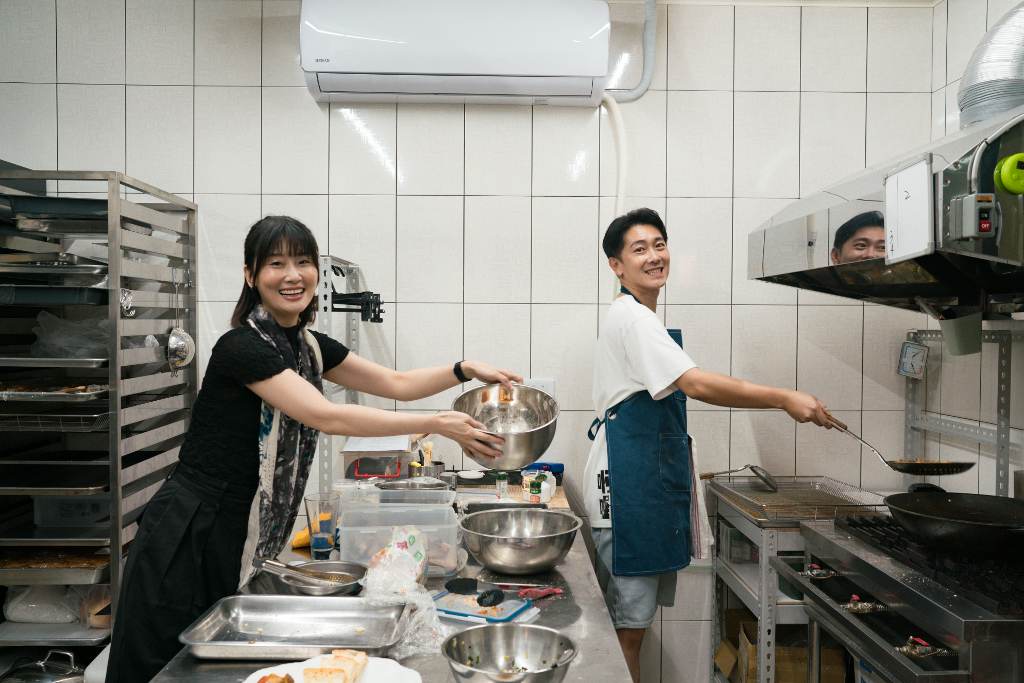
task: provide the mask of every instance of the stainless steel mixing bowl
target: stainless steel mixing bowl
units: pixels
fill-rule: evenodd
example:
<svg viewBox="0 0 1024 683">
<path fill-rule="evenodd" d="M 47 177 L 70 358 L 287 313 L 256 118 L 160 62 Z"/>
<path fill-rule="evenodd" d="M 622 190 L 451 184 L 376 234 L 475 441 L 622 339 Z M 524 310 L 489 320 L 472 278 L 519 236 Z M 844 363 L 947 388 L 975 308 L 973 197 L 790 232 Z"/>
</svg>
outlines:
<svg viewBox="0 0 1024 683">
<path fill-rule="evenodd" d="M 570 512 L 532 508 L 490 510 L 478 512 L 465 516 L 460 524 L 465 546 L 484 567 L 498 573 L 510 575 L 522 575 L 542 573 L 555 567 L 569 552 L 582 521 Z"/>
<path fill-rule="evenodd" d="M 471 683 L 484 682 L 507 683 L 558 683 L 565 678 L 569 665 L 578 654 L 578 646 L 574 639 L 551 628 L 529 624 L 508 623 L 474 626 L 449 637 L 441 647 L 457 681 Z"/>
<path fill-rule="evenodd" d="M 328 595 L 350 595 L 358 593 L 363 587 L 358 581 L 363 578 L 367 570 L 366 566 L 355 562 L 328 560 L 306 562 L 295 565 L 299 568 L 322 572 L 337 572 L 346 574 L 352 577 L 351 581 L 332 586 L 316 586 L 302 583 L 289 577 L 275 577 L 290 593 L 321 596 Z"/>
<path fill-rule="evenodd" d="M 537 461 L 550 445 L 555 432 L 559 409 L 556 400 L 544 391 L 525 385 L 514 385 L 510 388 L 499 384 L 477 386 L 458 396 L 453 403 L 452 410 L 466 413 L 486 426 L 486 432 L 504 438 L 505 444 L 493 446 L 504 454 L 493 460 L 473 456 L 474 461 L 486 468 L 502 471 L 519 470 Z"/>
</svg>

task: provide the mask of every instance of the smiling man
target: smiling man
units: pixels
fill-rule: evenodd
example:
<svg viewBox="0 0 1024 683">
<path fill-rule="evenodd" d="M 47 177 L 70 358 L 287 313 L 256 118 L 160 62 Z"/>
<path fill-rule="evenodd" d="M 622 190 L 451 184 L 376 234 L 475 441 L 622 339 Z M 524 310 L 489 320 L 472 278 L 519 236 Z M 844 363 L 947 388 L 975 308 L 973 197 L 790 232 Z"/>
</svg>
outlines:
<svg viewBox="0 0 1024 683">
<path fill-rule="evenodd" d="M 685 406 L 687 396 L 720 406 L 783 409 L 795 420 L 829 427 L 825 405 L 807 393 L 752 384 L 732 377 L 701 370 L 669 334 L 656 311 L 659 292 L 668 279 L 670 260 L 665 225 L 656 211 L 640 208 L 614 220 L 606 231 L 602 247 L 621 284 L 621 294 L 610 307 L 601 326 L 595 361 L 593 397 L 598 416 L 589 432 L 593 443 L 585 471 L 585 504 L 593 532 L 597 575 L 634 683 L 639 680 L 639 653 L 645 631 L 652 622 L 657 606 L 670 606 L 674 603 L 676 572 L 690 562 L 690 461 Z"/>
<path fill-rule="evenodd" d="M 830 252 L 831 263 L 835 265 L 885 257 L 884 217 L 880 211 L 870 211 L 858 215 L 845 222 L 836 232 L 833 247 Z"/>
</svg>

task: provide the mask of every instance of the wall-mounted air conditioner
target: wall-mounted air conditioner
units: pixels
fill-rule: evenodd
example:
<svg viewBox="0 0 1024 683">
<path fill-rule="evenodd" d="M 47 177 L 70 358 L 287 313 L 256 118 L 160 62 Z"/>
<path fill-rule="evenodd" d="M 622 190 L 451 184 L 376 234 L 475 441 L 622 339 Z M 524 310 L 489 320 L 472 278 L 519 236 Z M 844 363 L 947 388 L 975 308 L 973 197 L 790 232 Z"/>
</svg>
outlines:
<svg viewBox="0 0 1024 683">
<path fill-rule="evenodd" d="M 300 36 L 302 65 L 309 90 L 319 102 L 403 102 L 535 104 L 597 106 L 603 95 L 608 62 L 610 21 L 607 3 L 596 0 L 302 0 Z"/>
</svg>

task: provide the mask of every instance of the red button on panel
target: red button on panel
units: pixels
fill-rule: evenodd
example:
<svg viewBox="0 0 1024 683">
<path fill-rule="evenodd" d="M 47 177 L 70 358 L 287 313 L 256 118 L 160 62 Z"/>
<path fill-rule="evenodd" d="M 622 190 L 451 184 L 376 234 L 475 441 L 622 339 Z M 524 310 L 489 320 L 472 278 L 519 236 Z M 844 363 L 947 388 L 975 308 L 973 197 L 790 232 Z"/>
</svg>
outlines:
<svg viewBox="0 0 1024 683">
<path fill-rule="evenodd" d="M 992 228 L 990 221 L 981 221 L 979 224 L 979 232 L 990 232 Z"/>
</svg>

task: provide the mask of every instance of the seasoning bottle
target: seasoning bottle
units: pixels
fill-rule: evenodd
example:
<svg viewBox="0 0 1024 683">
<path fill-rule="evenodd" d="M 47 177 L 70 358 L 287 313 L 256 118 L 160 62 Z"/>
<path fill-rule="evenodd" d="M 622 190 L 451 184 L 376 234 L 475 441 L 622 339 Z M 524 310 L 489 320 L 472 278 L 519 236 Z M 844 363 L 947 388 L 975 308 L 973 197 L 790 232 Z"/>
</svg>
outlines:
<svg viewBox="0 0 1024 683">
<path fill-rule="evenodd" d="M 499 472 L 494 472 L 496 490 L 496 494 L 499 499 L 503 499 L 508 497 L 508 476 L 507 472 Z"/>
</svg>

